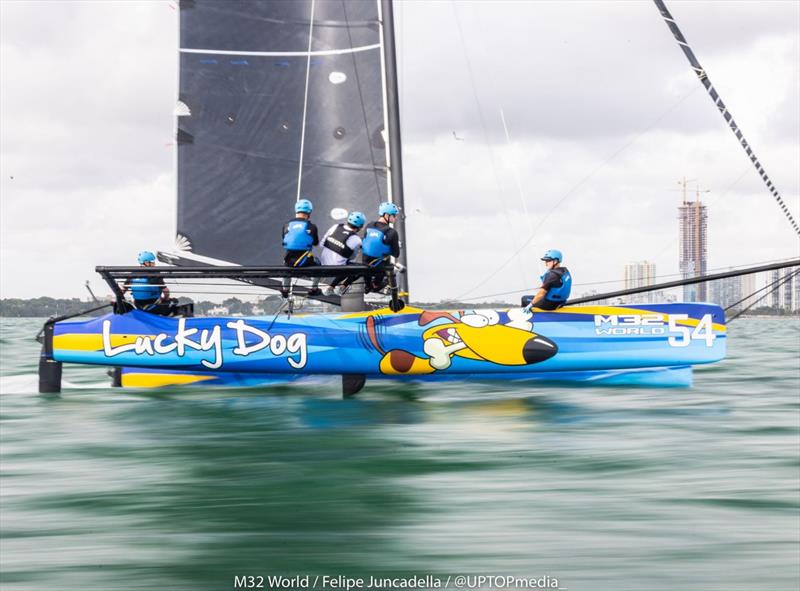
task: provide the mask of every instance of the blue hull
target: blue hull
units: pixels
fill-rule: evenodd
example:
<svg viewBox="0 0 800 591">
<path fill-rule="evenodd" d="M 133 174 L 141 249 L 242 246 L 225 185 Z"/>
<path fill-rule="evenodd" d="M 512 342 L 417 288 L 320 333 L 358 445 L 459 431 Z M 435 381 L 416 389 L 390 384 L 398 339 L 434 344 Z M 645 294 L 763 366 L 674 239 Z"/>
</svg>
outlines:
<svg viewBox="0 0 800 591">
<path fill-rule="evenodd" d="M 141 376 L 135 385 L 165 385 L 171 382 L 167 375 L 182 376 L 177 383 L 210 382 L 247 385 L 284 375 L 282 382 L 295 376 L 322 374 L 361 374 L 371 377 L 413 378 L 426 380 L 492 378 L 617 383 L 658 381 L 655 375 L 666 369 L 675 378 L 677 369 L 721 360 L 725 354 L 724 312 L 717 306 L 708 304 L 659 304 L 655 305 L 570 307 L 551 312 L 522 313 L 521 309 L 437 311 L 406 309 L 399 313 L 383 310 L 346 314 L 297 316 L 275 320 L 263 318 L 167 318 L 136 311 L 121 315 L 113 314 L 82 322 L 58 322 L 54 329 L 53 358 L 62 362 L 107 365 L 147 371 L 127 372 Z M 686 377 L 674 380 L 686 385 Z"/>
</svg>

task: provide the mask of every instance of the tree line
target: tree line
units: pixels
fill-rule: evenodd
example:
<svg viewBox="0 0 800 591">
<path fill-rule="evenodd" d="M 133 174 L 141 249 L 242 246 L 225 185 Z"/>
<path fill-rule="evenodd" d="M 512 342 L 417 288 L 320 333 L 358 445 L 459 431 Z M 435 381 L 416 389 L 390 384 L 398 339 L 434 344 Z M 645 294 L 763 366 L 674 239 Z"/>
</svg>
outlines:
<svg viewBox="0 0 800 591">
<path fill-rule="evenodd" d="M 9 298 L 0 300 L 0 317 L 39 317 L 46 318 L 50 317 L 80 314 L 85 311 L 103 304 L 103 300 L 99 303 L 72 298 L 67 299 L 61 298 L 39 297 L 30 299 Z M 255 303 L 241 300 L 235 297 L 224 300 L 221 304 L 208 301 L 194 301 L 188 298 L 179 298 L 179 303 L 193 303 L 196 316 L 208 315 L 214 308 L 226 307 L 229 314 L 253 315 L 262 314 L 275 314 L 280 307 L 282 298 L 277 295 L 267 297 Z M 109 309 L 103 309 L 87 315 L 92 316 L 97 316 L 108 313 Z"/>
<path fill-rule="evenodd" d="M 77 298 L 63 299 L 43 297 L 28 299 L 9 298 L 0 300 L 0 317 L 48 317 L 78 314 L 102 304 L 94 302 L 84 301 Z M 235 297 L 229 298 L 220 303 L 205 301 L 194 301 L 189 298 L 179 298 L 180 303 L 194 303 L 195 316 L 205 316 L 220 312 L 226 315 L 268 315 L 278 313 L 283 299 L 277 295 L 270 295 L 254 303 L 241 300 Z M 422 302 L 412 303 L 413 306 L 430 310 L 448 310 L 512 307 L 508 302 L 494 302 L 468 303 L 452 301 L 442 302 Z M 798 311 L 793 312 L 785 309 L 762 306 L 747 311 L 746 315 L 759 316 L 783 316 L 798 315 Z M 109 309 L 103 309 L 88 315 L 95 316 L 107 313 Z M 219 309 L 226 308 L 227 313 Z"/>
</svg>

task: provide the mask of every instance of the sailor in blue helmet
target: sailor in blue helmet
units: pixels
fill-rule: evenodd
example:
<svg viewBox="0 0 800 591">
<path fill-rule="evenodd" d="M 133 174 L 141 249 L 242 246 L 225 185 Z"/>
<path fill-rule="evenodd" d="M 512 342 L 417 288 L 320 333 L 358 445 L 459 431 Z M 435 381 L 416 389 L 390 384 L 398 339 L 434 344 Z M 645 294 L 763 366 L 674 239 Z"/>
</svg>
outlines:
<svg viewBox="0 0 800 591">
<path fill-rule="evenodd" d="M 544 310 L 554 310 L 564 305 L 570 295 L 572 280 L 570 273 L 567 268 L 560 265 L 563 259 L 561 251 L 556 249 L 551 249 L 546 251 L 541 260 L 545 262 L 547 270 L 541 277 L 542 283 L 541 287 L 528 306 L 529 309 L 534 307 Z"/>
<path fill-rule="evenodd" d="M 399 209 L 394 203 L 384 202 L 380 204 L 378 212 L 379 218 L 367 225 L 362 246 L 362 261 L 369 266 L 378 266 L 391 257 L 398 257 L 400 253 L 399 233 L 390 225 L 396 221 Z M 382 272 L 372 276 L 365 288 L 365 292 L 374 291 L 379 291 L 385 287 L 387 280 L 386 274 Z"/>
<path fill-rule="evenodd" d="M 123 286 L 123 292 L 130 291 L 134 301 L 134 305 L 137 309 L 156 314 L 167 316 L 176 314 L 175 300 L 171 299 L 169 289 L 165 284 L 162 277 L 150 276 L 128 277 Z M 138 254 L 138 263 L 144 267 L 154 267 L 156 263 L 156 255 L 150 251 L 143 251 Z"/>
<path fill-rule="evenodd" d="M 315 266 L 319 264 L 314 257 L 312 249 L 319 244 L 318 230 L 315 224 L 310 221 L 310 217 L 313 210 L 313 203 L 307 199 L 299 199 L 295 204 L 295 217 L 284 224 L 282 232 L 285 252 L 284 262 L 287 267 L 304 267 Z M 318 288 L 319 278 L 312 278 L 312 287 L 308 290 L 308 295 L 319 295 L 322 291 Z M 284 297 L 288 297 L 291 278 L 283 279 L 281 293 Z"/>
<path fill-rule="evenodd" d="M 335 224 L 326 232 L 322 239 L 322 251 L 320 257 L 321 264 L 328 266 L 338 266 L 351 264 L 362 247 L 362 240 L 359 233 L 366 223 L 365 215 L 358 211 L 353 211 L 349 215 L 345 223 Z M 330 283 L 330 287 L 325 291 L 325 295 L 333 295 L 335 287 L 344 280 L 341 288 L 343 293 L 353 280 L 350 278 L 334 277 Z"/>
</svg>

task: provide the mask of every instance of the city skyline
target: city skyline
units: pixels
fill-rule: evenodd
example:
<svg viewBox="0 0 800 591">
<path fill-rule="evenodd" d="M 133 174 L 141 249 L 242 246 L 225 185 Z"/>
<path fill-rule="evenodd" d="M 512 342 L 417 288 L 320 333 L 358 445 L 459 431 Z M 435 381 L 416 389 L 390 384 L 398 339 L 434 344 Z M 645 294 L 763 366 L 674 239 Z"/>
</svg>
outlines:
<svg viewBox="0 0 800 591">
<path fill-rule="evenodd" d="M 625 268 L 624 289 L 632 289 L 654 285 L 656 282 L 656 264 L 645 261 L 639 261 L 626 264 Z M 627 301 L 630 303 L 653 303 L 658 292 L 645 292 L 630 297 Z"/>
</svg>

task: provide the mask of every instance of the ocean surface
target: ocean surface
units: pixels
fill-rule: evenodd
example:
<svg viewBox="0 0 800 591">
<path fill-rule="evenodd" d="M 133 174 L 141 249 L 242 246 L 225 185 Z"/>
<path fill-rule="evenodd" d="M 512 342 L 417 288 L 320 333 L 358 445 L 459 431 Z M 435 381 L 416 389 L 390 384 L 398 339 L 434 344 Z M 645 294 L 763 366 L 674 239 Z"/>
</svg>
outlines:
<svg viewBox="0 0 800 591">
<path fill-rule="evenodd" d="M 689 389 L 562 387 L 493 383 L 418 385 L 371 384 L 357 399 L 341 401 L 336 380 L 315 385 L 240 390 L 179 388 L 157 392 L 112 390 L 103 369 L 66 366 L 61 396 L 37 394 L 38 344 L 33 340 L 42 320 L 2 318 L 0 396 L 0 587 L 4 590 L 230 590 L 275 575 L 343 576 L 354 578 L 432 576 L 426 586 L 457 589 L 481 582 L 458 575 L 512 576 L 570 590 L 796 590 L 800 584 L 800 320 L 743 319 L 730 325 L 727 360 L 695 371 L 695 386 Z"/>
</svg>

